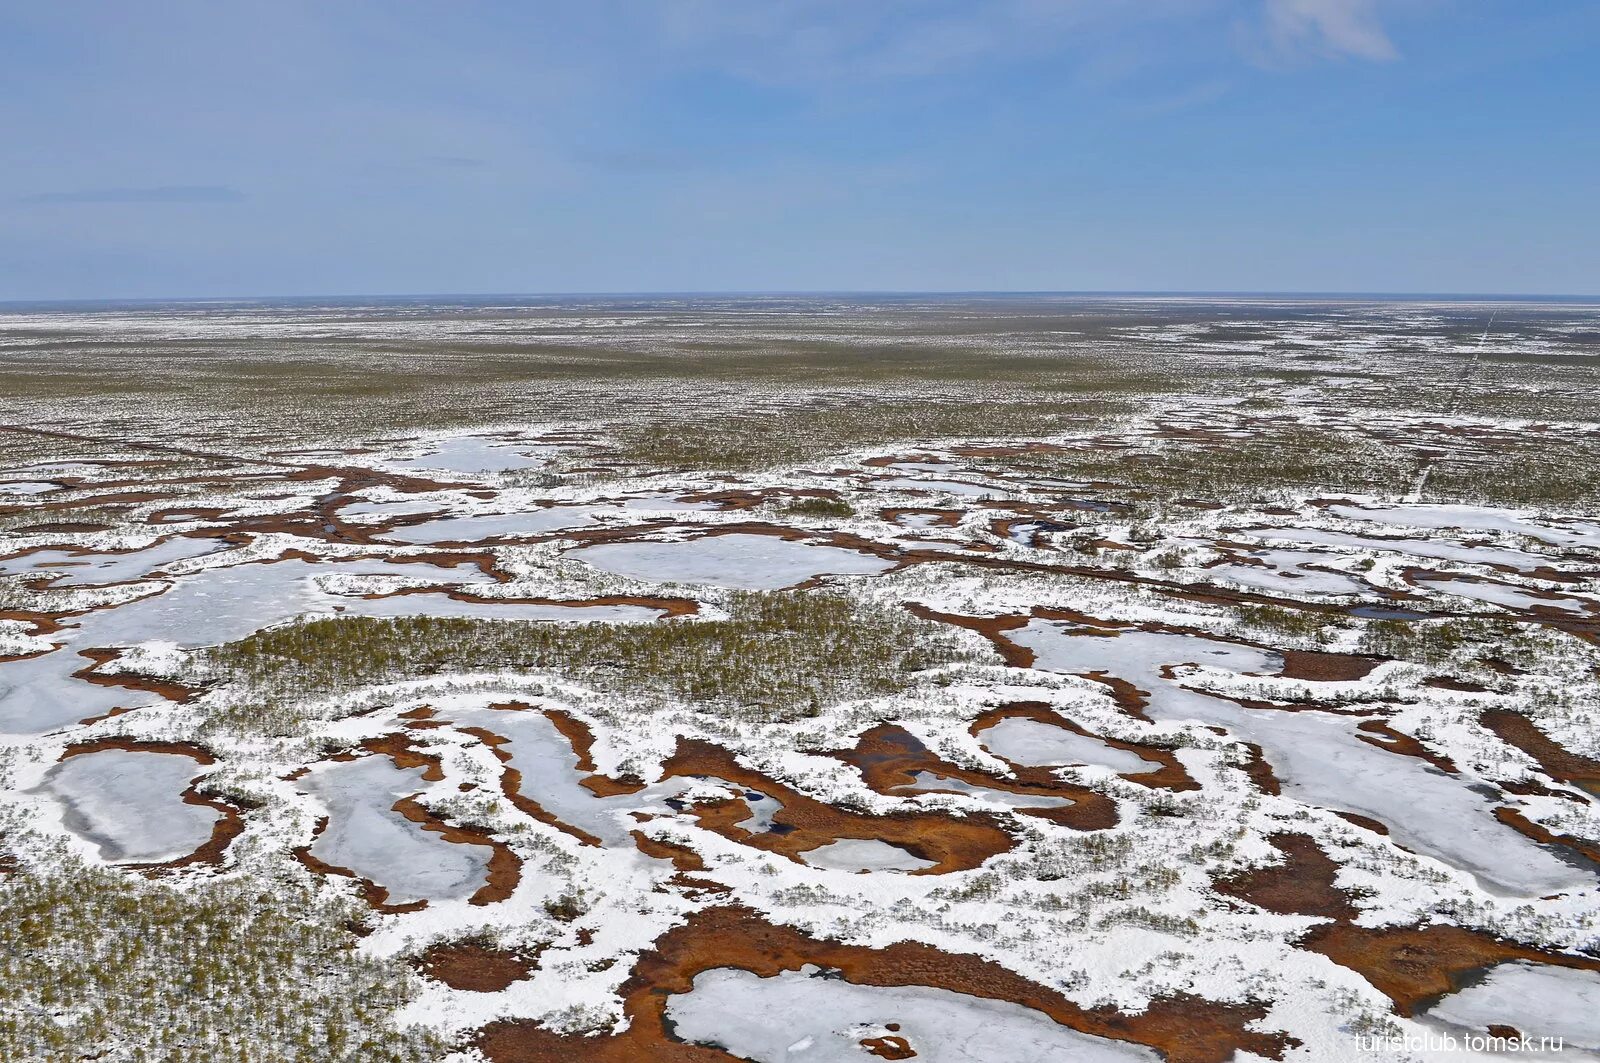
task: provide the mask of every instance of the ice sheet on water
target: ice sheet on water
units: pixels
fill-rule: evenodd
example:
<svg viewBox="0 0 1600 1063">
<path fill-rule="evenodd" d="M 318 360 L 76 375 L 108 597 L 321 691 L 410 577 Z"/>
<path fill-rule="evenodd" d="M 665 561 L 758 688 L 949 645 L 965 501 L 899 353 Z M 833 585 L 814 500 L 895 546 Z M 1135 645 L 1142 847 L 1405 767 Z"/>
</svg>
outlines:
<svg viewBox="0 0 1600 1063">
<path fill-rule="evenodd" d="M 491 849 L 484 845 L 453 843 L 409 820 L 392 808 L 397 800 L 422 791 L 424 767 L 400 768 L 384 756 L 370 756 L 317 768 L 299 781 L 299 789 L 320 799 L 328 810 L 328 824 L 311 846 L 311 855 L 327 864 L 347 869 L 389 890 L 388 903 L 466 898 L 484 884 Z"/>
<path fill-rule="evenodd" d="M 1514 609 L 1531 609 L 1535 607 L 1553 608 L 1573 612 L 1583 612 L 1592 606 L 1583 599 L 1565 596 L 1557 597 L 1541 597 L 1502 583 L 1456 579 L 1430 579 L 1418 580 L 1426 587 L 1454 595 Z"/>
<path fill-rule="evenodd" d="M 0 734 L 43 734 L 82 720 L 105 715 L 115 708 L 131 708 L 160 701 L 157 695 L 94 684 L 75 678 L 73 674 L 93 663 L 67 648 L 61 648 L 40 656 L 0 663 Z"/>
<path fill-rule="evenodd" d="M 856 872 L 865 871 L 912 871 L 934 866 L 934 862 L 917 857 L 905 849 L 877 839 L 841 839 L 800 854 L 801 858 L 812 867 Z"/>
<path fill-rule="evenodd" d="M 934 1063 L 1119 1063 L 1158 1060 L 1156 1052 L 1141 1046 L 1080 1033 L 1020 1005 L 921 986 L 888 987 L 856 985 L 807 967 L 765 978 L 744 970 L 716 969 L 697 975 L 689 992 L 670 997 L 665 1011 L 679 1038 L 695 1043 L 720 1045 L 739 1057 L 763 1063 L 854 1063 L 871 1057 L 862 1041 L 889 1035 L 891 1022 L 919 1060 Z"/>
<path fill-rule="evenodd" d="M 227 548 L 229 544 L 219 539 L 184 537 L 174 537 L 134 551 L 119 553 L 101 553 L 56 549 L 43 550 L 0 561 L 0 575 L 29 575 L 38 578 L 50 578 L 55 587 L 111 584 L 140 578 L 153 574 L 178 561 L 213 553 Z"/>
<path fill-rule="evenodd" d="M 1324 571 L 1305 567 L 1309 565 L 1325 565 L 1336 558 L 1332 555 L 1310 551 L 1269 549 L 1250 551 L 1250 556 L 1264 562 L 1264 566 L 1244 564 L 1225 564 L 1206 569 L 1207 575 L 1214 578 L 1218 577 L 1243 586 L 1290 593 L 1341 595 L 1361 594 L 1371 589 L 1359 579 L 1343 573 Z"/>
<path fill-rule="evenodd" d="M 1446 996 L 1423 1012 L 1427 1017 L 1481 1032 L 1491 1025 L 1509 1026 L 1532 1038 L 1548 1037 L 1564 1039 L 1566 1052 L 1576 1048 L 1600 1050 L 1600 972 L 1521 962 L 1502 963 L 1487 972 L 1481 981 Z"/>
<path fill-rule="evenodd" d="M 321 585 L 322 578 L 345 576 L 390 576 L 452 584 L 489 583 L 489 578 L 475 569 L 442 569 L 425 565 L 404 565 L 376 560 L 310 562 L 296 558 L 265 563 L 253 563 L 209 569 L 179 578 L 167 592 L 84 617 L 74 641 L 83 646 L 127 646 L 154 639 L 170 640 L 185 648 L 225 643 L 245 637 L 259 629 L 306 613 L 330 611 L 336 606 L 359 607 L 360 598 L 328 592 Z"/>
<path fill-rule="evenodd" d="M 892 567 L 894 563 L 870 554 L 819 543 L 788 540 L 770 535 L 734 533 L 674 542 L 641 542 L 607 543 L 573 550 L 568 555 L 608 572 L 650 581 L 696 583 L 737 589 L 772 590 L 792 586 L 823 574 L 875 574 Z"/>
<path fill-rule="evenodd" d="M 107 749 L 73 756 L 49 771 L 43 787 L 62 804 L 66 826 L 97 845 L 104 860 L 119 862 L 162 862 L 191 854 L 208 840 L 221 813 L 207 806 L 184 803 L 180 795 L 202 770 L 195 760 L 180 754 L 138 750 Z"/>
<path fill-rule="evenodd" d="M 431 450 L 417 457 L 391 461 L 386 464 L 402 469 L 471 474 L 542 468 L 549 462 L 538 452 L 556 449 L 538 444 L 517 443 L 477 436 L 460 436 L 441 441 Z"/>
<path fill-rule="evenodd" d="M 585 507 L 570 506 L 535 509 L 517 513 L 473 515 L 446 518 L 394 529 L 385 533 L 383 538 L 409 544 L 432 544 L 442 542 L 475 542 L 493 539 L 528 537 L 592 525 L 599 516 L 621 512 L 615 507 Z"/>
<path fill-rule="evenodd" d="M 1304 543 L 1368 550 L 1396 552 L 1413 556 L 1480 564 L 1497 564 L 1525 570 L 1536 569 L 1551 562 L 1549 558 L 1519 550 L 1482 546 L 1471 546 L 1438 539 L 1391 539 L 1318 529 L 1272 528 L 1268 529 L 1248 529 L 1242 533 L 1268 541 Z"/>
<path fill-rule="evenodd" d="M 914 772 L 914 782 L 892 789 L 895 794 L 906 794 L 916 792 L 952 792 L 1013 808 L 1049 808 L 1069 806 L 1075 803 L 1071 798 L 1015 793 L 993 787 L 983 786 L 948 777 L 929 771 Z"/>
<path fill-rule="evenodd" d="M 1527 517 L 1496 508 L 1461 505 L 1422 504 L 1366 507 L 1340 504 L 1329 507 L 1332 514 L 1350 519 L 1373 521 L 1404 527 L 1427 529 L 1453 528 L 1525 535 L 1555 545 L 1600 547 L 1600 527 L 1588 524 L 1571 524 L 1553 525 L 1537 523 Z"/>
<path fill-rule="evenodd" d="M 571 744 L 544 713 L 531 710 L 482 707 L 450 712 L 448 718 L 459 728 L 480 728 L 506 740 L 497 749 L 508 756 L 507 767 L 519 773 L 519 792 L 559 820 L 597 838 L 607 846 L 633 849 L 631 833 L 639 825 L 626 814 L 665 800 L 692 785 L 687 779 L 668 779 L 638 793 L 601 797 L 581 784 L 583 773 Z"/>
<path fill-rule="evenodd" d="M 1075 674 L 1108 673 L 1149 692 L 1145 713 L 1157 722 L 1195 722 L 1223 727 L 1235 738 L 1258 745 L 1287 795 L 1310 804 L 1372 817 L 1387 825 L 1398 843 L 1471 873 L 1487 888 L 1507 894 L 1539 896 L 1593 885 L 1593 876 L 1494 818 L 1497 801 L 1474 789 L 1469 779 L 1446 774 L 1422 759 L 1385 750 L 1360 738 L 1361 718 L 1307 710 L 1247 709 L 1233 701 L 1185 686 L 1182 678 L 1165 679 L 1162 668 L 1196 663 L 1233 672 L 1275 672 L 1282 664 L 1277 654 L 1192 635 L 1132 630 L 1109 636 L 1073 633 L 1086 630 L 1066 623 L 1036 619 L 1009 637 L 1036 653 L 1035 667 Z"/>
<path fill-rule="evenodd" d="M 1097 739 L 1031 719 L 1007 716 L 978 734 L 979 742 L 991 752 L 1016 764 L 1027 766 L 1097 765 L 1109 768 L 1118 773 L 1140 773 L 1156 770 L 1158 766 L 1129 751 L 1111 746 Z"/>
<path fill-rule="evenodd" d="M 14 481 L 0 484 L 0 496 L 27 497 L 46 493 L 60 489 L 60 485 L 54 482 L 42 481 Z"/>
<path fill-rule="evenodd" d="M 981 498 L 1004 494 L 1007 489 L 1002 485 L 985 485 L 961 481 L 904 477 L 896 477 L 871 482 L 870 486 L 878 489 L 889 490 L 942 493 L 968 497 Z"/>
</svg>

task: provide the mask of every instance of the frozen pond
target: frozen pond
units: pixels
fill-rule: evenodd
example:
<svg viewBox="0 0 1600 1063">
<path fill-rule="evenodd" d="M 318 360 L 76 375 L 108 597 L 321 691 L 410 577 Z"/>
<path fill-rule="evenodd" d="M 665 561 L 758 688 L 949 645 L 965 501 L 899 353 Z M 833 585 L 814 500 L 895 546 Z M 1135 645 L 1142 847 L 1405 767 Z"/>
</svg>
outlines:
<svg viewBox="0 0 1600 1063">
<path fill-rule="evenodd" d="M 158 695 L 89 683 L 73 677 L 73 673 L 93 664 L 66 647 L 38 656 L 0 664 L 0 734 L 43 734 L 82 720 L 105 715 L 116 708 L 136 707 L 161 701 Z"/>
<path fill-rule="evenodd" d="M 687 500 L 664 494 L 635 496 L 625 499 L 622 504 L 624 509 L 630 511 L 655 512 L 690 512 L 714 510 L 718 507 L 714 503 L 703 501 Z"/>
<path fill-rule="evenodd" d="M 949 792 L 963 795 L 1013 808 L 1053 808 L 1071 805 L 1075 803 L 1071 798 L 1016 793 L 992 787 L 983 786 L 952 778 L 928 771 L 913 772 L 914 779 L 912 783 L 893 788 L 892 793 L 899 794 Z"/>
<path fill-rule="evenodd" d="M 813 867 L 854 872 L 869 871 L 913 871 L 935 866 L 936 862 L 917 857 L 905 849 L 877 839 L 841 839 L 800 854 L 802 861 Z"/>
<path fill-rule="evenodd" d="M 1586 601 L 1572 597 L 1543 597 L 1528 593 L 1515 587 L 1495 582 L 1452 579 L 1418 579 L 1419 584 L 1434 590 L 1487 603 L 1514 609 L 1525 610 L 1540 606 L 1574 612 L 1583 612 L 1586 608 Z"/>
<path fill-rule="evenodd" d="M 464 436 L 443 440 L 421 456 L 385 462 L 392 467 L 414 471 L 474 474 L 542 468 L 547 464 L 547 458 L 537 455 L 541 452 L 548 453 L 556 448 L 540 444 L 511 442 L 476 436 Z"/>
<path fill-rule="evenodd" d="M 924 540 L 909 538 L 901 538 L 896 540 L 896 544 L 902 549 L 908 551 L 926 551 L 940 553 L 965 553 L 971 549 L 971 544 L 951 542 L 938 540 Z"/>
<path fill-rule="evenodd" d="M 1306 543 L 1361 550 L 1388 551 L 1412 556 L 1479 564 L 1492 564 L 1527 570 L 1536 569 L 1551 562 L 1549 558 L 1519 550 L 1484 546 L 1471 546 L 1438 539 L 1391 539 L 1315 529 L 1289 529 L 1248 529 L 1241 533 L 1269 541 Z"/>
<path fill-rule="evenodd" d="M 51 482 L 37 481 L 14 482 L 0 483 L 0 496 L 24 497 L 42 494 L 59 489 L 61 485 Z"/>
<path fill-rule="evenodd" d="M 1600 1052 L 1600 972 L 1512 961 L 1494 967 L 1478 982 L 1447 996 L 1423 1012 L 1426 1017 L 1481 1032 L 1491 1025 L 1510 1026 L 1531 1038 L 1547 1037 L 1564 1039 L 1566 1053 L 1577 1047 Z"/>
<path fill-rule="evenodd" d="M 985 749 L 1015 764 L 1048 767 L 1075 765 L 1094 765 L 1108 768 L 1115 772 L 1133 774 L 1155 771 L 1160 767 L 1129 751 L 1111 746 L 1097 739 L 1027 718 L 1005 717 L 977 735 Z"/>
<path fill-rule="evenodd" d="M 39 578 L 50 578 L 54 587 L 109 584 L 138 579 L 152 574 L 176 562 L 226 549 L 229 543 L 211 538 L 174 537 L 137 550 L 117 553 L 107 553 L 54 549 L 42 550 L 0 561 L 0 575 L 29 575 Z"/>
<path fill-rule="evenodd" d="M 450 499 L 438 495 L 419 498 L 378 501 L 359 501 L 347 503 L 339 508 L 338 514 L 342 519 L 359 518 L 384 519 L 394 517 L 424 514 L 442 510 L 450 504 Z"/>
<path fill-rule="evenodd" d="M 901 513 L 895 519 L 897 524 L 905 528 L 923 529 L 946 525 L 946 521 L 939 514 L 927 513 Z"/>
<path fill-rule="evenodd" d="M 617 507 L 591 507 L 567 506 L 536 509 L 516 513 L 473 515 L 444 518 L 415 525 L 393 529 L 383 534 L 383 538 L 407 544 L 431 544 L 443 542 L 476 542 L 495 539 L 529 537 L 596 524 L 597 516 L 622 512 Z"/>
<path fill-rule="evenodd" d="M 77 834 L 96 844 L 103 859 L 115 862 L 158 863 L 189 855 L 208 841 L 221 814 L 211 807 L 185 803 L 180 796 L 202 769 L 188 756 L 164 752 L 109 749 L 75 755 L 48 771 L 43 787 L 62 804 L 64 823 Z"/>
<path fill-rule="evenodd" d="M 1329 512 L 1350 519 L 1373 521 L 1403 527 L 1423 529 L 1462 529 L 1523 535 L 1554 545 L 1600 547 L 1600 527 L 1584 524 L 1545 525 L 1500 509 L 1462 505 L 1416 505 L 1362 507 L 1346 505 L 1332 505 Z"/>
<path fill-rule="evenodd" d="M 687 780 L 671 778 L 635 794 L 601 797 L 582 785 L 583 772 L 570 742 L 543 712 L 525 709 L 481 707 L 443 713 L 457 728 L 479 728 L 506 740 L 496 748 L 510 757 L 506 766 L 519 774 L 517 791 L 555 818 L 600 840 L 606 847 L 634 848 L 631 832 L 640 825 L 628 815 L 683 791 L 692 784 Z"/>
<path fill-rule="evenodd" d="M 416 564 L 402 565 L 376 560 L 309 562 L 296 558 L 209 569 L 179 578 L 167 592 L 109 610 L 89 614 L 80 621 L 76 643 L 87 646 L 128 646 L 151 640 L 170 640 L 185 648 L 222 644 L 242 638 L 261 628 L 306 613 L 332 611 L 336 605 L 359 610 L 363 599 L 323 589 L 324 577 L 400 577 L 411 583 L 458 585 L 489 582 L 489 578 L 473 567 L 448 569 Z"/>
<path fill-rule="evenodd" d="M 1249 551 L 1249 556 L 1264 561 L 1264 566 L 1236 563 L 1215 566 L 1204 570 L 1209 577 L 1219 577 L 1242 586 L 1279 592 L 1337 595 L 1361 594 L 1370 589 L 1361 581 L 1347 574 L 1312 569 L 1305 566 L 1325 564 L 1336 559 L 1336 555 L 1309 551 L 1268 549 Z"/>
<path fill-rule="evenodd" d="M 467 898 L 486 882 L 491 849 L 488 845 L 452 843 L 393 809 L 398 800 L 422 791 L 424 767 L 401 769 L 386 757 L 374 755 L 317 768 L 298 782 L 299 789 L 318 798 L 327 809 L 329 823 L 310 848 L 311 855 L 321 862 L 350 871 L 388 890 L 387 903 L 396 904 L 418 901 Z"/>
<path fill-rule="evenodd" d="M 757 791 L 742 791 L 740 795 L 750 810 L 747 816 L 734 823 L 751 834 L 769 833 L 773 828 L 775 815 L 784 807 L 778 800 Z"/>
<path fill-rule="evenodd" d="M 870 485 L 878 489 L 920 492 L 933 492 L 968 497 L 981 498 L 1004 494 L 1007 489 L 1002 486 L 984 485 L 961 481 L 904 477 L 898 477 L 875 481 Z"/>
<path fill-rule="evenodd" d="M 894 566 L 894 562 L 854 550 L 812 542 L 788 540 L 771 535 L 736 533 L 721 535 L 709 535 L 683 541 L 609 543 L 572 550 L 569 555 L 610 573 L 651 581 L 697 583 L 736 589 L 771 590 L 792 586 L 824 574 L 876 574 Z"/>
<path fill-rule="evenodd" d="M 1375 818 L 1387 825 L 1397 843 L 1472 873 L 1485 887 L 1506 894 L 1526 896 L 1593 887 L 1595 877 L 1493 818 L 1494 807 L 1504 802 L 1474 790 L 1469 779 L 1446 774 L 1422 759 L 1385 750 L 1359 738 L 1362 718 L 1312 711 L 1252 709 L 1184 685 L 1184 678 L 1164 679 L 1162 668 L 1198 664 L 1237 673 L 1275 673 L 1282 663 L 1276 654 L 1190 635 L 1129 630 L 1113 636 L 1075 634 L 1071 624 L 1036 619 L 1009 637 L 1038 654 L 1035 667 L 1074 674 L 1109 673 L 1149 692 L 1145 713 L 1156 722 L 1194 722 L 1223 727 L 1236 739 L 1258 744 L 1286 794 L 1306 803 Z"/>
<path fill-rule="evenodd" d="M 466 588 L 493 582 L 475 568 L 444 569 L 428 565 L 392 563 L 376 560 L 310 562 L 293 559 L 214 568 L 175 578 L 165 592 L 141 598 L 118 607 L 87 613 L 54 637 L 66 645 L 50 653 L 0 664 L 0 733 L 40 734 L 118 709 L 159 702 L 159 696 L 86 682 L 72 675 L 93 663 L 75 652 L 77 647 L 124 647 L 161 639 L 189 649 L 235 641 L 265 627 L 308 614 L 336 613 L 347 616 L 475 618 L 546 622 L 645 622 L 660 618 L 660 609 L 632 605 L 462 601 L 435 590 L 373 598 L 330 591 L 323 583 L 343 577 L 398 577 L 408 584 Z"/>
<path fill-rule="evenodd" d="M 1059 1024 L 1042 1013 L 1008 1002 L 990 1000 L 926 986 L 890 987 L 856 985 L 808 966 L 765 978 L 746 971 L 724 968 L 703 972 L 694 978 L 692 991 L 670 997 L 665 1012 L 679 1039 L 699 1044 L 721 1046 L 734 1055 L 761 1063 L 856 1063 L 873 1058 L 862 1042 L 899 1037 L 920 1063 L 1122 1063 L 1159 1060 L 1158 1054 L 1146 1047 L 1080 1033 Z"/>
</svg>

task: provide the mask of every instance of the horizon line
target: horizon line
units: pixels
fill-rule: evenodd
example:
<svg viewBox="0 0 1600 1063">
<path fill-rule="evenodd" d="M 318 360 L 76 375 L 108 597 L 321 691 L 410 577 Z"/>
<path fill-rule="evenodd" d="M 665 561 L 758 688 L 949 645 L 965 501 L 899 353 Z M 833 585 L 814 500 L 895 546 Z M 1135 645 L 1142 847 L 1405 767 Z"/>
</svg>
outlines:
<svg viewBox="0 0 1600 1063">
<path fill-rule="evenodd" d="M 1600 302 L 1600 294 L 1559 293 L 1224 289 L 861 289 L 699 289 L 530 291 L 526 292 L 492 291 L 217 295 L 127 296 L 85 296 L 0 299 L 0 308 L 28 307 L 256 303 L 515 299 L 782 298 L 858 297 L 1126 297 L 1179 299 L 1248 298 L 1330 300 L 1549 302 L 1566 303 Z"/>
</svg>

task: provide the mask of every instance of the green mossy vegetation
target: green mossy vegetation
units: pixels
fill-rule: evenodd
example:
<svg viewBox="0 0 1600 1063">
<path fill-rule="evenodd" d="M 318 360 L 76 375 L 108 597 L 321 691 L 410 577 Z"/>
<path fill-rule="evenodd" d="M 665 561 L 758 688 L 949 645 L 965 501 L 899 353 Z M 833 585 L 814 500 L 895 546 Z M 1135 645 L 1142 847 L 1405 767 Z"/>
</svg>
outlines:
<svg viewBox="0 0 1600 1063">
<path fill-rule="evenodd" d="M 267 705 L 241 707 L 227 726 L 249 726 L 252 720 L 292 724 L 292 706 L 374 683 L 412 677 L 485 670 L 549 671 L 625 696 L 667 696 L 736 718 L 787 720 L 805 718 L 837 702 L 896 693 L 913 687 L 927 670 L 958 662 L 990 659 L 945 626 L 916 618 L 899 606 L 858 601 L 825 592 L 741 593 L 729 597 L 727 619 L 687 618 L 637 624 L 555 624 L 427 618 L 332 618 L 285 625 L 203 653 L 198 662 L 203 675 L 247 684 Z"/>
</svg>

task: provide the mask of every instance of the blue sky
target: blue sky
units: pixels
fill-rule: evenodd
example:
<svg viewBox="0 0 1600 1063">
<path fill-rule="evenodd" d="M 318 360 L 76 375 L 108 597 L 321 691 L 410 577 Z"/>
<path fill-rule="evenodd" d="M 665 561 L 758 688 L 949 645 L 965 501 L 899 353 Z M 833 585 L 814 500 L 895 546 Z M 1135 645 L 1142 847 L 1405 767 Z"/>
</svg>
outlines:
<svg viewBox="0 0 1600 1063">
<path fill-rule="evenodd" d="M 0 299 L 325 294 L 740 290 L 1215 290 L 1600 293 L 1600 2 L 1580 0 L 614 0 L 77 3 L 0 3 Z"/>
</svg>

